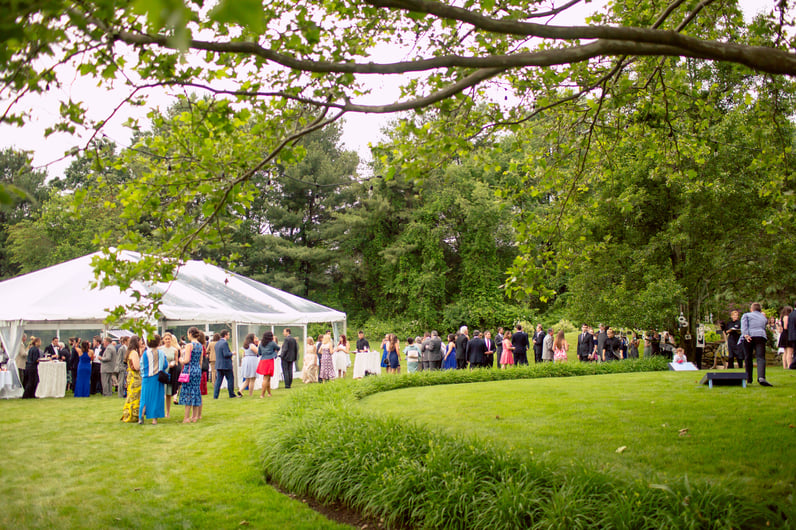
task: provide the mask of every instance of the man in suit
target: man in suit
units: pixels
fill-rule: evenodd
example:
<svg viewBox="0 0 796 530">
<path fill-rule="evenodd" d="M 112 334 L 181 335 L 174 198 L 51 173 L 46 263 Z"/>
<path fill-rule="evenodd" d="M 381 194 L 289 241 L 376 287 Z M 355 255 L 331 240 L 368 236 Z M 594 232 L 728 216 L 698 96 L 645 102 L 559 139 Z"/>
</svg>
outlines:
<svg viewBox="0 0 796 530">
<path fill-rule="evenodd" d="M 59 341 L 59 337 L 53 337 L 51 343 L 44 349 L 43 356 L 45 358 L 57 358 L 60 350 Z"/>
<path fill-rule="evenodd" d="M 486 347 L 485 341 L 480 336 L 480 332 L 476 330 L 473 333 L 473 338 L 468 341 L 466 348 L 466 355 L 470 369 L 483 366 L 485 361 Z"/>
<path fill-rule="evenodd" d="M 118 359 L 117 350 L 109 337 L 105 337 L 102 342 L 104 348 L 100 357 L 101 364 L 100 373 L 103 396 L 112 396 L 114 382 L 118 382 Z"/>
<path fill-rule="evenodd" d="M 527 350 L 530 344 L 527 334 L 522 330 L 522 326 L 518 324 L 515 332 L 512 336 L 512 345 L 514 349 L 514 353 L 515 363 L 518 365 L 528 365 L 527 354 Z"/>
<path fill-rule="evenodd" d="M 67 367 L 71 375 L 71 388 L 74 392 L 77 376 L 77 371 L 79 362 L 79 358 L 75 347 L 78 345 L 79 339 L 78 337 L 70 337 L 69 340 L 70 355 L 70 359 Z"/>
<path fill-rule="evenodd" d="M 483 366 L 490 368 L 493 367 L 496 348 L 496 342 L 492 340 L 490 331 L 484 331 L 483 338 L 485 345 L 486 350 L 484 356 L 484 361 Z"/>
<path fill-rule="evenodd" d="M 593 349 L 593 336 L 589 333 L 587 324 L 583 324 L 581 333 L 578 337 L 577 344 L 577 351 L 578 359 L 582 362 L 587 362 Z"/>
<path fill-rule="evenodd" d="M 542 362 L 552 362 L 554 359 L 554 343 L 553 328 L 549 328 L 547 335 L 545 335 L 543 340 L 542 357 Z"/>
<path fill-rule="evenodd" d="M 467 326 L 461 326 L 459 333 L 455 341 L 456 351 L 457 369 L 466 369 L 468 360 L 466 352 L 467 346 L 469 339 Z"/>
<path fill-rule="evenodd" d="M 599 326 L 599 331 L 597 335 L 597 346 L 594 353 L 596 353 L 598 359 L 602 359 L 605 342 L 607 338 L 606 326 L 602 322 Z"/>
<path fill-rule="evenodd" d="M 117 360 L 118 386 L 119 388 L 118 393 L 119 397 L 126 398 L 127 394 L 127 361 L 126 363 L 129 339 L 128 335 L 120 338 L 120 344 L 117 349 Z"/>
<path fill-rule="evenodd" d="M 216 356 L 216 375 L 214 387 L 214 399 L 218 399 L 222 381 L 222 379 L 226 378 L 229 395 L 230 398 L 235 398 L 232 353 L 229 347 L 227 339 L 228 334 L 228 330 L 225 329 L 220 332 L 220 340 L 216 342 L 215 346 Z"/>
<path fill-rule="evenodd" d="M 281 358 L 282 370 L 286 389 L 291 388 L 293 379 L 294 364 L 298 356 L 298 348 L 296 340 L 292 337 L 290 328 L 285 328 L 283 331 L 284 341 L 281 350 Z"/>
<path fill-rule="evenodd" d="M 442 342 L 436 330 L 433 330 L 430 337 L 423 341 L 423 346 L 424 370 L 439 370 L 441 367 L 443 355 L 442 348 Z"/>
<path fill-rule="evenodd" d="M 101 336 L 93 336 L 92 347 L 94 354 L 91 365 L 91 370 L 90 391 L 91 395 L 98 393 L 102 393 L 101 376 L 101 355 L 103 351 Z"/>
<path fill-rule="evenodd" d="M 533 340 L 534 348 L 534 358 L 536 364 L 542 362 L 543 345 L 545 338 L 545 334 L 541 324 L 537 324 L 536 329 Z"/>
</svg>

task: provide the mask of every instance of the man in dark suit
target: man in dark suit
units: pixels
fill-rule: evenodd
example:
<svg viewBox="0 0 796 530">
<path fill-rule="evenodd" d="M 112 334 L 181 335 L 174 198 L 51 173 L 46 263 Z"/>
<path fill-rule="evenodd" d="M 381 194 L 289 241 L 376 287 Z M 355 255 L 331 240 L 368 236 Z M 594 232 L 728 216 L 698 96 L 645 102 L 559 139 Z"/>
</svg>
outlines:
<svg viewBox="0 0 796 530">
<path fill-rule="evenodd" d="M 48 358 L 57 358 L 59 354 L 60 349 L 59 344 L 59 337 L 53 337 L 51 343 L 45 348 L 43 353 L 43 357 Z"/>
<path fill-rule="evenodd" d="M 534 335 L 533 341 L 534 347 L 534 357 L 535 363 L 541 363 L 542 361 L 543 346 L 545 338 L 545 334 L 541 324 L 537 324 L 536 331 Z"/>
<path fill-rule="evenodd" d="M 229 347 L 227 339 L 228 334 L 228 330 L 224 329 L 219 333 L 221 339 L 215 343 L 216 359 L 216 375 L 214 389 L 214 399 L 218 399 L 223 377 L 226 378 L 227 385 L 230 398 L 235 398 L 234 387 L 234 381 L 232 357 L 233 355 Z"/>
<path fill-rule="evenodd" d="M 582 324 L 582 333 L 578 336 L 577 345 L 577 351 L 578 359 L 582 362 L 587 362 L 593 350 L 593 336 L 589 333 L 587 324 Z"/>
<path fill-rule="evenodd" d="M 298 348 L 296 340 L 292 337 L 290 328 L 286 328 L 282 331 L 285 338 L 281 350 L 281 358 L 282 370 L 286 389 L 292 388 L 291 387 L 293 379 L 294 364 L 298 356 Z"/>
<path fill-rule="evenodd" d="M 480 336 L 480 332 L 476 330 L 473 333 L 473 338 L 468 341 L 466 348 L 466 355 L 470 368 L 482 367 L 485 361 L 486 347 L 486 343 Z"/>
<path fill-rule="evenodd" d="M 528 365 L 527 354 L 527 350 L 530 345 L 528 335 L 522 331 L 522 326 L 518 324 L 515 332 L 512 336 L 511 342 L 514 349 L 513 354 L 514 352 L 515 363 L 518 365 Z"/>
<path fill-rule="evenodd" d="M 442 342 L 436 330 L 433 330 L 429 338 L 423 341 L 423 370 L 440 370 L 443 356 L 442 347 Z"/>
<path fill-rule="evenodd" d="M 467 326 L 461 326 L 459 333 L 455 341 L 456 351 L 457 369 L 465 369 L 467 366 L 468 359 L 466 351 L 469 339 Z"/>
<path fill-rule="evenodd" d="M 493 367 L 496 348 L 496 342 L 492 340 L 490 331 L 485 331 L 483 337 L 486 349 L 484 362 L 484 366 L 489 368 Z"/>
</svg>

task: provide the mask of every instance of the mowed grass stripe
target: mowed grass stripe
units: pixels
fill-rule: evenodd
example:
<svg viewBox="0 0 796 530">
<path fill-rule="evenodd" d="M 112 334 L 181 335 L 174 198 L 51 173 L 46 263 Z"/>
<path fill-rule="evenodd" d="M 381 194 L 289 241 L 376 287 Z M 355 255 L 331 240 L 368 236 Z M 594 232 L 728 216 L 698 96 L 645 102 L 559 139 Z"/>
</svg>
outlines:
<svg viewBox="0 0 796 530">
<path fill-rule="evenodd" d="M 768 369 L 775 388 L 708 387 L 697 384 L 703 373 L 662 372 L 506 381 L 410 388 L 375 394 L 358 402 L 366 410 L 407 418 L 451 434 L 473 436 L 492 446 L 497 451 L 536 456 L 555 463 L 581 463 L 599 470 L 622 474 L 627 478 L 667 482 L 690 478 L 718 482 L 730 479 L 759 500 L 768 501 L 774 496 L 786 497 L 796 485 L 796 411 L 793 404 L 796 391 L 796 372 Z M 622 446 L 628 447 L 622 453 L 615 452 Z"/>
<path fill-rule="evenodd" d="M 326 519 L 303 504 L 280 493 L 263 481 L 260 465 L 261 448 L 255 438 L 267 426 L 273 411 L 287 391 L 279 390 L 273 399 L 206 399 L 202 422 L 192 425 L 181 425 L 183 407 L 173 407 L 171 420 L 161 420 L 159 426 L 124 424 L 119 421 L 123 400 L 116 398 L 61 399 L 0 401 L 0 442 L 6 453 L 0 476 L 0 492 L 4 505 L 0 515 L 0 528 L 236 528 L 240 527 L 286 529 L 349 528 Z"/>
</svg>

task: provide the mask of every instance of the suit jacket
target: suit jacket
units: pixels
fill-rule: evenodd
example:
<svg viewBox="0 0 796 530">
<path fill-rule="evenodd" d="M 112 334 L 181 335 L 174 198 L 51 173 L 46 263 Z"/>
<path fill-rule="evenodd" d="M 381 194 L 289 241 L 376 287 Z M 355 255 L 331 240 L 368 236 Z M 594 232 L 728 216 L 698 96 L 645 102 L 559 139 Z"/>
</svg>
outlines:
<svg viewBox="0 0 796 530">
<path fill-rule="evenodd" d="M 62 361 L 66 362 L 68 364 L 71 358 L 70 350 L 68 348 L 64 347 L 58 351 L 57 358 Z"/>
<path fill-rule="evenodd" d="M 283 361 L 290 362 L 296 362 L 298 355 L 298 348 L 297 343 L 295 338 L 289 335 L 285 339 L 282 346 L 281 351 L 281 356 Z"/>
<path fill-rule="evenodd" d="M 459 334 L 455 339 L 456 351 L 456 360 L 467 360 L 466 351 L 468 341 L 467 336 L 463 334 Z"/>
<path fill-rule="evenodd" d="M 578 336 L 577 349 L 577 354 L 580 358 L 584 358 L 589 356 L 593 351 L 593 335 L 587 332 L 586 333 L 582 333 Z"/>
<path fill-rule="evenodd" d="M 442 340 L 438 337 L 431 337 L 423 342 L 423 360 L 434 361 L 441 361 L 443 357 L 442 346 Z"/>
<path fill-rule="evenodd" d="M 101 373 L 117 373 L 118 356 L 116 347 L 112 344 L 109 344 L 102 353 L 100 358 L 101 364 Z"/>
<path fill-rule="evenodd" d="M 222 338 L 215 344 L 216 360 L 215 368 L 218 370 L 233 370 L 232 355 L 233 355 L 229 347 L 227 339 Z"/>
<path fill-rule="evenodd" d="M 544 331 L 537 331 L 534 335 L 534 339 L 533 339 L 535 348 L 536 347 L 542 347 L 545 339 L 547 335 Z"/>
<path fill-rule="evenodd" d="M 519 353 L 521 354 L 526 353 L 529 345 L 529 341 L 528 336 L 525 332 L 520 331 L 513 334 L 511 340 L 515 355 Z"/>
<path fill-rule="evenodd" d="M 483 339 L 479 337 L 475 337 L 467 343 L 467 360 L 473 365 L 481 365 L 485 362 L 486 345 Z"/>
<path fill-rule="evenodd" d="M 117 372 L 126 372 L 126 361 L 125 361 L 128 348 L 124 345 L 120 345 L 117 349 Z"/>
<path fill-rule="evenodd" d="M 58 356 L 59 352 L 58 348 L 54 348 L 52 344 L 48 344 L 45 348 L 43 352 L 43 355 L 49 357 Z"/>
<path fill-rule="evenodd" d="M 554 360 L 554 347 L 553 349 L 554 340 L 553 335 L 548 334 L 544 337 L 543 341 L 542 360 Z"/>
</svg>

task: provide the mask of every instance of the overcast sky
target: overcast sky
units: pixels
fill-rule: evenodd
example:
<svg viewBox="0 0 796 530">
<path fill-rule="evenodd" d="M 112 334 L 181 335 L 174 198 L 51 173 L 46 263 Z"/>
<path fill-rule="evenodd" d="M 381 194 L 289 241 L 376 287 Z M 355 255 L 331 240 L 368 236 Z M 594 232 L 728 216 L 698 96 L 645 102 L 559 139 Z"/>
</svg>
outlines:
<svg viewBox="0 0 796 530">
<path fill-rule="evenodd" d="M 84 101 L 92 119 L 103 119 L 110 115 L 116 105 L 128 94 L 130 89 L 120 83 L 115 87 L 97 87 L 95 82 L 70 72 L 61 90 L 53 90 L 41 97 L 31 97 L 24 100 L 25 105 L 33 109 L 33 114 L 29 122 L 22 128 L 0 125 L 0 146 L 33 151 L 35 166 L 45 166 L 50 177 L 60 176 L 72 159 L 63 157 L 65 152 L 75 146 L 83 147 L 93 131 L 82 131 L 76 136 L 56 134 L 44 139 L 44 129 L 57 121 L 60 101 L 70 99 Z M 346 148 L 358 151 L 362 160 L 369 160 L 369 144 L 376 144 L 381 137 L 380 130 L 393 118 L 388 115 L 360 115 L 349 114 L 345 119 L 343 138 Z M 125 108 L 116 114 L 103 129 L 102 133 L 122 147 L 129 145 L 130 131 L 122 125 L 128 117 L 142 118 L 144 124 L 147 109 L 137 108 Z M 397 99 L 399 78 L 395 76 L 373 77 L 374 95 L 358 103 L 381 103 Z M 150 92 L 149 106 L 165 109 L 174 101 L 174 95 L 180 91 Z M 584 6 L 579 12 L 554 20 L 556 24 L 576 23 L 604 2 L 598 1 Z M 770 9 L 774 0 L 740 0 L 748 18 L 763 9 Z M 385 50 L 374 56 L 374 60 L 382 62 L 396 59 L 393 52 Z M 4 109 L 8 102 L 3 99 L 0 103 Z"/>
</svg>

